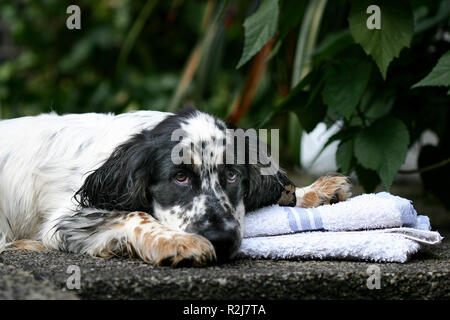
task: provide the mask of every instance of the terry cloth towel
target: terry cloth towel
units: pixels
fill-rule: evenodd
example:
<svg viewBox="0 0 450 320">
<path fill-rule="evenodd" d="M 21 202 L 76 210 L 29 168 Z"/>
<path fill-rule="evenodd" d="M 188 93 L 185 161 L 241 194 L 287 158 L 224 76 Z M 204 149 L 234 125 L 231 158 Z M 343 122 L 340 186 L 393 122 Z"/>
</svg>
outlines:
<svg viewBox="0 0 450 320">
<path fill-rule="evenodd" d="M 432 233 L 428 216 L 418 216 L 411 201 L 385 192 L 376 194 L 364 194 L 339 203 L 310 209 L 274 206 L 264 208 L 247 214 L 245 218 L 244 238 L 239 252 L 239 256 L 249 256 L 255 258 L 288 259 L 293 258 L 332 259 L 354 259 L 374 261 L 397 262 L 404 262 L 423 245 L 433 245 L 438 243 L 443 239 L 437 231 Z"/>
<path fill-rule="evenodd" d="M 385 192 L 374 194 L 365 194 L 351 198 L 349 200 L 330 205 L 326 205 L 314 208 L 308 208 L 286 207 L 275 205 L 267 207 L 248 213 L 245 217 L 244 237 L 251 237 L 286 234 L 304 231 L 324 230 L 331 231 L 345 231 L 369 229 L 391 228 L 405 226 L 405 227 L 428 228 L 425 218 L 420 218 L 418 223 L 417 214 L 411 201 Z"/>
</svg>

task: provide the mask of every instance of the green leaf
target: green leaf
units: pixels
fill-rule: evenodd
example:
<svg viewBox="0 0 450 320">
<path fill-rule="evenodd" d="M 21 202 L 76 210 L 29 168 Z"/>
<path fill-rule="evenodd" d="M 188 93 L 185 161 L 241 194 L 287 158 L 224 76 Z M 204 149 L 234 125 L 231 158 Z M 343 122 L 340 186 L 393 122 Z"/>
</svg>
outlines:
<svg viewBox="0 0 450 320">
<path fill-rule="evenodd" d="M 272 58 L 276 56 L 283 44 L 285 39 L 289 32 L 289 31 L 298 26 L 300 22 L 303 18 L 306 7 L 308 3 L 307 1 L 284 1 L 280 3 L 279 23 L 278 32 L 275 44 L 274 44 L 269 56 L 268 55 L 267 61 L 271 60 Z"/>
<path fill-rule="evenodd" d="M 318 45 L 314 52 L 313 61 L 316 64 L 324 60 L 331 59 L 335 58 L 339 53 L 354 43 L 354 42 L 348 29 L 343 30 L 335 32 L 329 34 L 325 36 L 324 40 Z"/>
<path fill-rule="evenodd" d="M 305 89 L 305 87 L 312 84 L 318 76 L 316 72 L 310 72 L 292 89 L 288 96 L 284 99 L 272 109 L 271 113 L 266 116 L 257 126 L 261 128 L 265 127 L 273 118 L 276 115 L 282 111 L 290 110 L 291 112 L 296 107 L 308 104 L 308 93 Z"/>
<path fill-rule="evenodd" d="M 327 109 L 322 100 L 320 96 L 320 92 L 322 91 L 324 81 L 322 77 L 322 79 L 315 83 L 311 90 L 307 92 L 307 99 L 305 104 L 294 106 L 293 110 L 296 114 L 304 130 L 308 133 L 312 131 L 316 127 L 318 123 L 322 121 L 326 114 Z"/>
<path fill-rule="evenodd" d="M 244 50 L 236 68 L 238 69 L 252 58 L 271 38 L 275 33 L 277 28 L 279 8 L 278 5 L 278 0 L 262 0 L 260 5 L 256 12 L 247 18 L 244 23 L 245 33 Z"/>
<path fill-rule="evenodd" d="M 287 98 L 280 104 L 280 108 L 292 111 L 296 114 L 300 123 L 305 131 L 308 132 L 312 131 L 318 123 L 322 121 L 326 114 L 327 107 L 324 105 L 320 96 L 324 83 L 325 79 L 320 72 L 311 72 L 293 89 Z M 305 90 L 306 85 L 310 86 L 311 90 Z"/>
<path fill-rule="evenodd" d="M 414 29 L 414 25 L 413 14 L 409 2 L 405 0 L 353 0 L 348 18 L 351 33 L 355 41 L 360 44 L 366 53 L 372 56 L 385 80 L 388 67 L 391 61 L 398 56 L 401 50 L 410 45 Z M 381 29 L 369 29 L 366 24 L 368 19 L 373 13 L 369 14 L 365 12 L 370 5 L 377 5 L 380 9 Z"/>
<path fill-rule="evenodd" d="M 371 61 L 364 59 L 347 58 L 343 60 L 336 66 L 330 69 L 322 95 L 324 103 L 334 110 L 348 119 L 352 116 L 367 86 L 369 80 L 372 67 Z"/>
<path fill-rule="evenodd" d="M 351 161 L 353 157 L 353 144 L 354 144 L 353 140 L 349 140 L 345 141 L 341 141 L 337 149 L 335 157 L 336 157 L 336 164 L 338 168 L 340 168 L 341 172 L 345 175 L 347 175 L 350 173 L 351 165 Z"/>
<path fill-rule="evenodd" d="M 367 90 L 361 101 L 360 108 L 361 106 L 361 111 L 364 115 L 367 121 L 372 122 L 387 115 L 391 110 L 394 104 L 395 100 L 395 91 L 388 89 L 383 89 L 375 87 Z"/>
<path fill-rule="evenodd" d="M 389 190 L 397 172 L 404 161 L 407 153 L 409 141 L 409 134 L 407 128 L 403 122 L 397 119 L 388 117 L 389 118 L 383 118 L 375 122 L 369 127 L 364 129 L 356 135 L 354 149 L 355 155 L 358 161 L 364 168 L 368 169 L 375 170 L 378 174 L 388 190 Z"/>
<path fill-rule="evenodd" d="M 352 138 L 356 135 L 356 133 L 360 131 L 360 128 L 356 127 L 347 127 L 342 129 L 338 132 L 331 136 L 327 141 L 324 146 L 324 148 L 328 147 L 329 145 L 335 141 L 344 141 L 348 140 Z"/>
<path fill-rule="evenodd" d="M 441 57 L 436 65 L 433 69 L 427 76 L 417 83 L 412 86 L 411 88 L 419 87 L 424 86 L 450 86 L 450 50 Z"/>
<path fill-rule="evenodd" d="M 366 193 L 370 193 L 374 192 L 376 188 L 380 183 L 381 182 L 379 177 L 376 171 L 371 170 L 365 168 L 360 165 L 356 165 L 355 168 L 355 172 L 358 178 L 359 183 L 363 186 L 364 190 Z"/>
<path fill-rule="evenodd" d="M 307 133 L 311 132 L 316 127 L 319 122 L 321 122 L 326 114 L 326 106 L 322 103 L 321 99 L 314 99 L 309 103 L 293 110 L 297 116 L 299 121 L 304 129 Z"/>
</svg>

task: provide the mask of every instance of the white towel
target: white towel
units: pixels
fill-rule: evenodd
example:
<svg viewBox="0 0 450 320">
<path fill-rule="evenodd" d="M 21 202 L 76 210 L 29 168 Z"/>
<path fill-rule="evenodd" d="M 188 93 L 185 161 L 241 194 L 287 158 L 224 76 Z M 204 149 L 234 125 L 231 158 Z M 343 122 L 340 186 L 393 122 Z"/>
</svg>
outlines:
<svg viewBox="0 0 450 320">
<path fill-rule="evenodd" d="M 395 196 L 385 192 L 375 194 L 364 194 L 339 203 L 312 208 L 283 207 L 276 205 L 263 208 L 253 212 L 248 213 L 245 217 L 244 237 L 250 237 L 276 235 L 306 231 L 322 230 L 335 231 L 344 231 L 370 229 L 389 228 L 404 226 L 413 227 L 417 224 L 417 214 L 410 200 Z"/>
<path fill-rule="evenodd" d="M 376 194 L 364 194 L 336 204 L 309 209 L 274 206 L 263 208 L 257 211 L 249 213 L 245 218 L 244 238 L 239 252 L 240 256 L 256 258 L 285 259 L 355 259 L 382 262 L 404 262 L 423 245 L 432 245 L 440 243 L 442 238 L 438 232 L 432 232 L 428 216 L 418 216 L 411 201 L 383 192 Z"/>
</svg>

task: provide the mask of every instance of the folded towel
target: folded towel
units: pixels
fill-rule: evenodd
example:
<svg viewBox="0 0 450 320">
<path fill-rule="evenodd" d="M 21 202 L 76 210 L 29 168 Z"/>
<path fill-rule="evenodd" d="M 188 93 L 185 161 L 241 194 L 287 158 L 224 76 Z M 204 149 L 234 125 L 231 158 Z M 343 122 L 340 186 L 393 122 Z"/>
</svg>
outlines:
<svg viewBox="0 0 450 320">
<path fill-rule="evenodd" d="M 440 243 L 442 238 L 438 232 L 431 231 L 430 220 L 425 216 L 418 216 L 411 201 L 383 192 L 376 194 L 364 194 L 336 204 L 309 209 L 274 206 L 264 208 L 248 214 L 245 218 L 244 238 L 238 255 L 243 257 L 279 259 L 353 259 L 381 262 L 404 262 L 424 245 L 432 245 Z"/>
<path fill-rule="evenodd" d="M 400 233 L 404 231 L 399 229 L 411 229 L 409 228 L 392 229 L 365 231 L 333 232 L 306 232 L 286 235 L 251 238 L 244 238 L 240 249 L 238 255 L 242 257 L 273 259 L 339 259 L 364 260 L 378 262 L 398 262 L 403 263 L 407 261 L 410 256 L 418 251 L 421 247 L 420 243 L 436 244 L 440 242 L 443 238 L 437 232 L 423 231 L 432 234 L 428 234 L 423 238 L 419 238 L 421 242 L 414 240 L 407 235 Z"/>
<path fill-rule="evenodd" d="M 339 203 L 312 208 L 283 207 L 276 205 L 263 208 L 253 212 L 248 213 L 245 217 L 244 237 L 251 237 L 286 234 L 302 231 L 327 230 L 328 231 L 345 231 L 399 227 L 403 226 L 410 227 L 415 227 L 417 223 L 417 213 L 413 206 L 411 201 L 385 192 L 381 192 L 376 194 L 364 194 Z M 423 224 L 427 220 L 421 217 L 419 225 L 423 228 L 427 226 Z"/>
</svg>

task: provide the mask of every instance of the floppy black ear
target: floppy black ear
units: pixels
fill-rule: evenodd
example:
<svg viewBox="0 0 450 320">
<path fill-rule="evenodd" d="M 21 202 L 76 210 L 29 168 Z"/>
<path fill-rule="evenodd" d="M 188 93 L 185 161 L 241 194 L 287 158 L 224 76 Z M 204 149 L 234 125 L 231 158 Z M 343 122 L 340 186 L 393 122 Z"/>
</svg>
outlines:
<svg viewBox="0 0 450 320">
<path fill-rule="evenodd" d="M 256 137 L 256 146 L 251 144 L 249 139 L 245 136 L 245 160 L 248 173 L 248 180 L 245 186 L 246 190 L 244 198 L 244 204 L 247 212 L 269 205 L 276 204 L 287 206 L 296 206 L 295 186 L 287 177 L 285 173 L 280 169 L 261 164 L 261 159 L 267 164 L 272 164 L 273 160 L 265 143 L 261 141 L 258 134 Z M 237 130 L 237 127 L 230 123 L 226 123 L 228 129 Z M 249 161 L 251 160 L 250 153 L 253 153 L 253 161 L 257 159 L 256 163 Z M 260 149 L 264 146 L 264 150 Z M 240 152 L 235 149 L 234 151 Z"/>
<path fill-rule="evenodd" d="M 123 144 L 117 147 L 106 162 L 88 176 L 80 189 L 75 195 L 76 201 L 83 207 L 93 207 L 108 210 L 139 211 L 144 211 L 148 212 L 152 209 L 151 197 L 149 191 L 149 187 L 151 180 L 151 168 L 150 161 L 154 147 L 142 133 L 135 136 Z"/>
<path fill-rule="evenodd" d="M 288 206 L 296 206 L 295 190 L 295 186 L 286 176 L 283 172 L 279 170 L 272 175 L 265 175 L 261 174 L 261 166 L 258 164 L 254 165 L 249 163 L 248 168 L 249 182 L 247 188 L 247 192 L 244 201 L 245 207 L 247 212 L 266 206 L 279 203 L 279 205 Z"/>
</svg>

